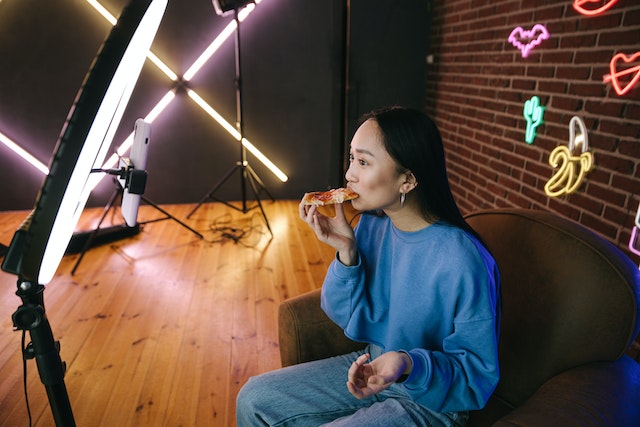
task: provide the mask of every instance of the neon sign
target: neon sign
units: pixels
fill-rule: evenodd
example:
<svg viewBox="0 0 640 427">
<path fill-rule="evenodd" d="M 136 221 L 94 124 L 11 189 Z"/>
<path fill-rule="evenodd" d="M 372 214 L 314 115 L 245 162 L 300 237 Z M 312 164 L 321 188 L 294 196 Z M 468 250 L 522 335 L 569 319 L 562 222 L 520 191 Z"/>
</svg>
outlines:
<svg viewBox="0 0 640 427">
<path fill-rule="evenodd" d="M 613 56 L 610 62 L 610 74 L 605 75 L 602 82 L 606 83 L 611 82 L 614 89 L 618 95 L 622 96 L 629 92 L 640 80 L 640 51 L 631 55 L 627 55 L 623 53 L 619 53 Z M 620 76 L 624 79 L 621 81 Z"/>
<path fill-rule="evenodd" d="M 632 253 L 633 253 L 640 256 L 640 234 L 639 230 L 637 226 L 634 226 L 632 230 L 631 237 L 629 242 L 629 246 L 628 246 Z"/>
<path fill-rule="evenodd" d="M 629 249 L 635 254 L 640 256 L 640 203 L 638 209 L 635 220 L 635 226 L 633 227 L 629 243 Z"/>
<path fill-rule="evenodd" d="M 523 115 L 527 123 L 525 134 L 525 140 L 528 144 L 532 144 L 537 134 L 536 130 L 538 126 L 544 123 L 543 119 L 545 107 L 540 105 L 540 100 L 538 96 L 534 96 L 525 102 L 523 110 Z"/>
<path fill-rule="evenodd" d="M 575 116 L 571 120 L 569 126 L 570 134 L 568 146 L 561 145 L 555 148 L 551 153 L 549 159 L 549 164 L 555 168 L 559 168 L 555 174 L 549 179 L 544 188 L 545 194 L 550 197 L 554 197 L 574 192 L 581 184 L 583 179 L 587 172 L 593 168 L 593 155 L 588 151 L 588 136 L 584 122 L 579 117 Z M 582 146 L 582 153 L 577 156 L 572 155 L 577 144 Z"/>
<path fill-rule="evenodd" d="M 589 16 L 594 16 L 602 13 L 606 11 L 612 7 L 618 0 L 608 0 L 610 1 L 602 0 L 574 0 L 573 5 L 574 9 L 579 13 Z M 597 6 L 592 9 L 584 6 L 591 6 L 593 5 Z"/>
<path fill-rule="evenodd" d="M 532 49 L 542 43 L 542 41 L 550 38 L 550 34 L 545 26 L 541 24 L 537 24 L 530 30 L 525 30 L 521 27 L 517 27 L 509 34 L 508 40 L 512 45 L 520 50 L 523 58 L 527 57 Z"/>
</svg>

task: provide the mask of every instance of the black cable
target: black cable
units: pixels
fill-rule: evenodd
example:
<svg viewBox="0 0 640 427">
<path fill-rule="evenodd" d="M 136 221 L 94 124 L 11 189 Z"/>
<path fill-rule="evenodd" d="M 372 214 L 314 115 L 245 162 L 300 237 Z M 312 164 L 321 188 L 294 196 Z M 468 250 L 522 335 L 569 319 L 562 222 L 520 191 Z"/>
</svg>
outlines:
<svg viewBox="0 0 640 427">
<path fill-rule="evenodd" d="M 254 225 L 253 222 L 254 217 L 259 216 L 256 214 L 252 215 L 248 226 L 232 226 L 226 224 L 231 224 L 233 217 L 229 214 L 224 214 L 223 216 L 213 220 L 210 226 L 210 231 L 214 232 L 214 237 L 211 239 L 206 239 L 211 243 L 221 243 L 230 240 L 236 244 L 240 244 L 246 247 L 251 248 L 257 247 L 263 235 L 266 234 L 261 225 Z M 254 243 L 246 241 L 257 233 L 258 237 Z"/>
<path fill-rule="evenodd" d="M 29 427 L 32 427 L 32 416 L 30 408 L 28 393 L 27 380 L 27 358 L 25 357 L 26 349 L 26 344 L 25 346 L 26 338 L 26 330 L 22 330 L 22 338 L 21 343 L 22 349 L 23 371 L 23 386 L 27 412 L 29 420 Z"/>
</svg>

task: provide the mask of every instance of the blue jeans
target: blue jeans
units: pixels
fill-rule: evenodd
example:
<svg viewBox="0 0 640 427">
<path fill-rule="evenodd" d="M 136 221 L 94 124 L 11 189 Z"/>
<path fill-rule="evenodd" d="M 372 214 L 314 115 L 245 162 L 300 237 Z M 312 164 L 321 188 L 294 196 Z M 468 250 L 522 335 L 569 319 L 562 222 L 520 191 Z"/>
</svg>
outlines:
<svg viewBox="0 0 640 427">
<path fill-rule="evenodd" d="M 359 400 L 350 394 L 346 386 L 347 372 L 350 366 L 361 353 L 370 352 L 372 359 L 382 354 L 377 346 L 369 346 L 364 350 L 346 355 L 287 367 L 250 378 L 240 391 L 237 398 L 236 417 L 238 427 L 269 426 L 344 426 L 355 427 L 359 426 L 376 427 L 438 426 L 459 427 L 466 425 L 468 412 L 450 413 L 440 413 L 434 412 L 414 402 L 401 385 L 394 384 L 386 390 L 367 399 Z"/>
</svg>

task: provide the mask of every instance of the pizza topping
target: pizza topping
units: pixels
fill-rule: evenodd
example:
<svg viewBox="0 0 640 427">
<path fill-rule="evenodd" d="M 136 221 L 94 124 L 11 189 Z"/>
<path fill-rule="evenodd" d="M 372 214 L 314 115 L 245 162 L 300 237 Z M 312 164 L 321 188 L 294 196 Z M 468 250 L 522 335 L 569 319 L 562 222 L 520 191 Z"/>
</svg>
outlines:
<svg viewBox="0 0 640 427">
<path fill-rule="evenodd" d="M 309 205 L 316 205 L 320 206 L 330 204 L 340 203 L 357 198 L 358 194 L 347 188 L 339 188 L 326 191 L 322 191 L 306 193 L 303 198 L 303 203 Z"/>
</svg>

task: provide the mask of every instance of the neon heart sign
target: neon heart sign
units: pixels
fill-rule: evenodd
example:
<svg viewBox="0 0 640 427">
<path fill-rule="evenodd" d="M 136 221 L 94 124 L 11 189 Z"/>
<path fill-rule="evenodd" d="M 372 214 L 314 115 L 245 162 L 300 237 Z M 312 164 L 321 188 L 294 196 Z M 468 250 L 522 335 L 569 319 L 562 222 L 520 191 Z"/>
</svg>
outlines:
<svg viewBox="0 0 640 427">
<path fill-rule="evenodd" d="M 550 34 L 545 26 L 541 24 L 537 24 L 530 30 L 525 30 L 521 27 L 516 27 L 509 35 L 508 40 L 512 45 L 520 50 L 523 58 L 527 57 L 532 49 L 540 44 L 545 40 L 550 38 Z"/>
<path fill-rule="evenodd" d="M 584 15 L 591 16 L 597 15 L 602 13 L 610 9 L 618 0 L 611 0 L 607 1 L 599 0 L 574 0 L 573 6 L 576 11 Z M 595 6 L 595 8 L 591 8 L 587 6 Z"/>
<path fill-rule="evenodd" d="M 616 93 L 621 96 L 629 92 L 640 80 L 640 51 L 631 55 L 627 55 L 623 53 L 616 54 L 610 61 L 610 70 L 611 74 L 608 74 L 603 77 L 603 82 L 611 82 Z"/>
</svg>

